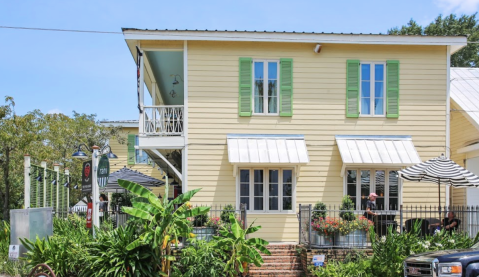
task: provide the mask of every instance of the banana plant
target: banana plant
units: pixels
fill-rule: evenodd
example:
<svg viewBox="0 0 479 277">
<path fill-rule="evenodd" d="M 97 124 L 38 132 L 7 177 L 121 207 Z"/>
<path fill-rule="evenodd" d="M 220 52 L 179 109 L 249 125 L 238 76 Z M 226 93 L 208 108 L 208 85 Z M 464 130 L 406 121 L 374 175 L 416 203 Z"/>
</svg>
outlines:
<svg viewBox="0 0 479 277">
<path fill-rule="evenodd" d="M 178 241 L 180 237 L 189 238 L 194 237 L 187 222 L 189 217 L 206 214 L 210 211 L 210 207 L 200 207 L 192 208 L 189 202 L 191 199 L 200 189 L 191 190 L 170 201 L 165 197 L 161 200 L 149 190 L 142 186 L 133 182 L 119 179 L 118 182 L 120 186 L 128 190 L 132 193 L 138 196 L 132 203 L 132 207 L 121 207 L 124 212 L 145 222 L 144 227 L 139 238 L 128 245 L 126 250 L 131 250 L 144 245 L 151 245 L 160 261 L 156 261 L 156 265 L 159 266 L 160 274 L 164 276 L 168 276 L 170 271 L 170 263 L 176 259 L 171 253 L 172 252 L 171 245 L 173 244 L 178 245 Z M 165 195 L 168 195 L 168 186 L 165 187 Z M 181 205 L 176 210 L 175 205 Z"/>
<path fill-rule="evenodd" d="M 228 252 L 231 256 L 225 267 L 225 272 L 230 276 L 243 275 L 247 269 L 248 265 L 252 263 L 259 267 L 264 263 L 264 262 L 259 251 L 270 256 L 271 253 L 265 246 L 270 243 L 260 238 L 253 238 L 247 239 L 246 235 L 253 233 L 261 229 L 261 226 L 257 226 L 253 227 L 254 221 L 248 228 L 243 229 L 242 225 L 233 215 L 229 215 L 229 219 L 231 223 L 231 233 L 227 228 L 223 227 L 219 232 L 222 236 L 216 236 L 212 237 L 217 241 L 219 247 Z"/>
</svg>

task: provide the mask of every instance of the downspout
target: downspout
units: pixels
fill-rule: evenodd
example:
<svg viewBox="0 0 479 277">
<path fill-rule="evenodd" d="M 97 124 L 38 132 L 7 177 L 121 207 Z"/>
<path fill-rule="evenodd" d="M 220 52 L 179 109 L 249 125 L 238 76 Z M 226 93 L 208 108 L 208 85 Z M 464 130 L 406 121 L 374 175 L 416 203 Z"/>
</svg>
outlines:
<svg viewBox="0 0 479 277">
<path fill-rule="evenodd" d="M 449 44 L 447 47 L 447 75 L 446 82 L 447 86 L 446 90 L 446 147 L 445 151 L 446 153 L 446 157 L 450 158 L 451 153 L 450 148 L 450 63 L 451 51 L 451 47 Z M 446 206 L 450 206 L 450 186 L 446 185 L 446 199 L 445 204 Z"/>
</svg>

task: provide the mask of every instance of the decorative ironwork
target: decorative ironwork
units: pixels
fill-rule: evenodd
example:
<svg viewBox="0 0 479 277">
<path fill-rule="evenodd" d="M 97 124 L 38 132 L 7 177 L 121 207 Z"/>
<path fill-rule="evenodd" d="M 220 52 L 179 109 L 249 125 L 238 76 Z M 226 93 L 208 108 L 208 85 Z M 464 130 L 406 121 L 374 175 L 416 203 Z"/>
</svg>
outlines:
<svg viewBox="0 0 479 277">
<path fill-rule="evenodd" d="M 171 136 L 183 136 L 183 125 L 184 115 L 183 111 L 184 109 L 182 105 L 170 105 L 166 106 L 144 106 L 143 127 L 143 134 L 148 135 Z"/>
<path fill-rule="evenodd" d="M 36 266 L 35 266 L 29 274 L 28 276 L 31 277 L 56 277 L 56 276 L 53 271 L 48 265 L 44 264 L 40 264 Z"/>
</svg>

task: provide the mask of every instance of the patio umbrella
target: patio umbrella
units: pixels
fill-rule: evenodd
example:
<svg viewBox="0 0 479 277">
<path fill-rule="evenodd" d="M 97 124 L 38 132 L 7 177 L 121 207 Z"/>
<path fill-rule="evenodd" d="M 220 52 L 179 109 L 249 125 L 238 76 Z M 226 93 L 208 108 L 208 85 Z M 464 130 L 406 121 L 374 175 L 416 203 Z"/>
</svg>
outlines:
<svg viewBox="0 0 479 277">
<path fill-rule="evenodd" d="M 106 187 L 99 190 L 103 192 L 124 192 L 124 189 L 118 185 L 118 179 L 121 179 L 137 183 L 144 186 L 149 189 L 152 187 L 157 187 L 161 186 L 165 184 L 165 182 L 144 174 L 138 171 L 130 169 L 126 167 L 124 167 L 119 170 L 114 172 L 109 175 L 109 179 Z"/>
<path fill-rule="evenodd" d="M 447 158 L 442 154 L 441 156 L 407 168 L 398 172 L 400 177 L 404 180 L 422 182 L 420 181 L 432 182 L 438 184 L 439 208 L 439 214 L 441 218 L 440 195 L 440 185 L 443 184 L 458 188 L 463 187 L 479 187 L 479 177 Z"/>
</svg>

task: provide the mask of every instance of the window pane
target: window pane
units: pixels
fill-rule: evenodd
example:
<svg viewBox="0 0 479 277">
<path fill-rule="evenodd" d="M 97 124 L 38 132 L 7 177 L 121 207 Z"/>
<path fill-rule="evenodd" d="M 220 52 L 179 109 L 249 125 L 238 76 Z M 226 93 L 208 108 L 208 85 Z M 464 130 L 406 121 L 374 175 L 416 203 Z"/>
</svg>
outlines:
<svg viewBox="0 0 479 277">
<path fill-rule="evenodd" d="M 263 196 L 263 184 L 256 184 L 255 182 L 254 187 L 254 196 Z"/>
<path fill-rule="evenodd" d="M 268 79 L 271 80 L 276 80 L 277 78 L 278 67 L 278 63 L 276 62 L 268 62 Z"/>
<path fill-rule="evenodd" d="M 257 113 L 263 113 L 263 108 L 264 98 L 263 100 L 264 92 L 264 63 L 262 62 L 255 62 L 254 65 L 254 112 Z"/>
<path fill-rule="evenodd" d="M 377 197 L 384 197 L 385 195 L 385 171 L 379 170 L 375 172 L 377 173 L 376 174 L 375 179 L 376 189 L 375 193 L 379 196 Z"/>
<path fill-rule="evenodd" d="M 292 197 L 283 197 L 283 210 L 292 210 Z"/>
<path fill-rule="evenodd" d="M 278 184 L 269 184 L 269 196 L 279 196 Z"/>
<path fill-rule="evenodd" d="M 283 183 L 292 183 L 292 170 L 283 170 Z"/>
<path fill-rule="evenodd" d="M 242 204 L 246 204 L 248 211 L 250 208 L 250 206 L 249 199 L 250 201 L 249 197 L 240 197 L 240 203 Z"/>
<path fill-rule="evenodd" d="M 263 210 L 263 197 L 254 197 L 254 210 Z"/>
<path fill-rule="evenodd" d="M 240 173 L 240 182 L 245 182 L 249 183 L 250 179 L 250 170 L 241 170 Z"/>
<path fill-rule="evenodd" d="M 279 204 L 278 197 L 269 197 L 269 210 L 279 210 Z"/>
<path fill-rule="evenodd" d="M 398 210 L 398 198 L 389 198 L 389 210 Z"/>
<path fill-rule="evenodd" d="M 361 95 L 362 99 L 364 97 L 370 97 L 370 82 L 368 81 L 362 81 L 361 84 Z"/>
<path fill-rule="evenodd" d="M 382 82 L 375 82 L 375 97 L 378 98 L 383 98 L 384 96 L 384 83 Z"/>
<path fill-rule="evenodd" d="M 384 65 L 382 64 L 376 64 L 375 67 L 375 80 L 378 81 L 383 81 L 384 79 Z"/>
<path fill-rule="evenodd" d="M 262 184 L 264 179 L 263 178 L 263 170 L 254 170 L 254 183 L 260 183 Z"/>
<path fill-rule="evenodd" d="M 269 183 L 278 183 L 278 181 L 279 171 L 277 170 L 269 170 Z"/>
<path fill-rule="evenodd" d="M 384 98 L 376 98 L 375 101 L 375 115 L 384 115 Z"/>
<path fill-rule="evenodd" d="M 357 171 L 355 170 L 348 170 L 347 173 L 347 195 L 354 197 L 356 196 L 356 183 L 357 183 L 356 179 Z"/>
<path fill-rule="evenodd" d="M 361 80 L 370 80 L 370 66 L 371 68 L 370 64 L 361 64 Z"/>
<path fill-rule="evenodd" d="M 367 201 L 367 197 L 369 196 L 370 190 L 370 171 L 368 170 L 361 170 L 361 209 L 365 209 Z"/>
<path fill-rule="evenodd" d="M 392 197 L 397 197 L 399 196 L 398 175 L 397 171 L 389 171 L 389 196 Z"/>
<path fill-rule="evenodd" d="M 249 196 L 250 194 L 249 192 L 250 188 L 249 183 L 241 183 L 240 186 L 240 196 Z"/>
<path fill-rule="evenodd" d="M 283 184 L 283 197 L 287 197 L 285 196 L 291 197 L 292 195 L 292 184 Z"/>
<path fill-rule="evenodd" d="M 379 196 L 376 200 L 376 206 L 377 210 L 385 210 L 385 199 L 383 198 L 379 198 Z"/>
<path fill-rule="evenodd" d="M 370 98 L 361 98 L 361 114 L 367 115 L 371 114 L 370 107 Z"/>
</svg>

